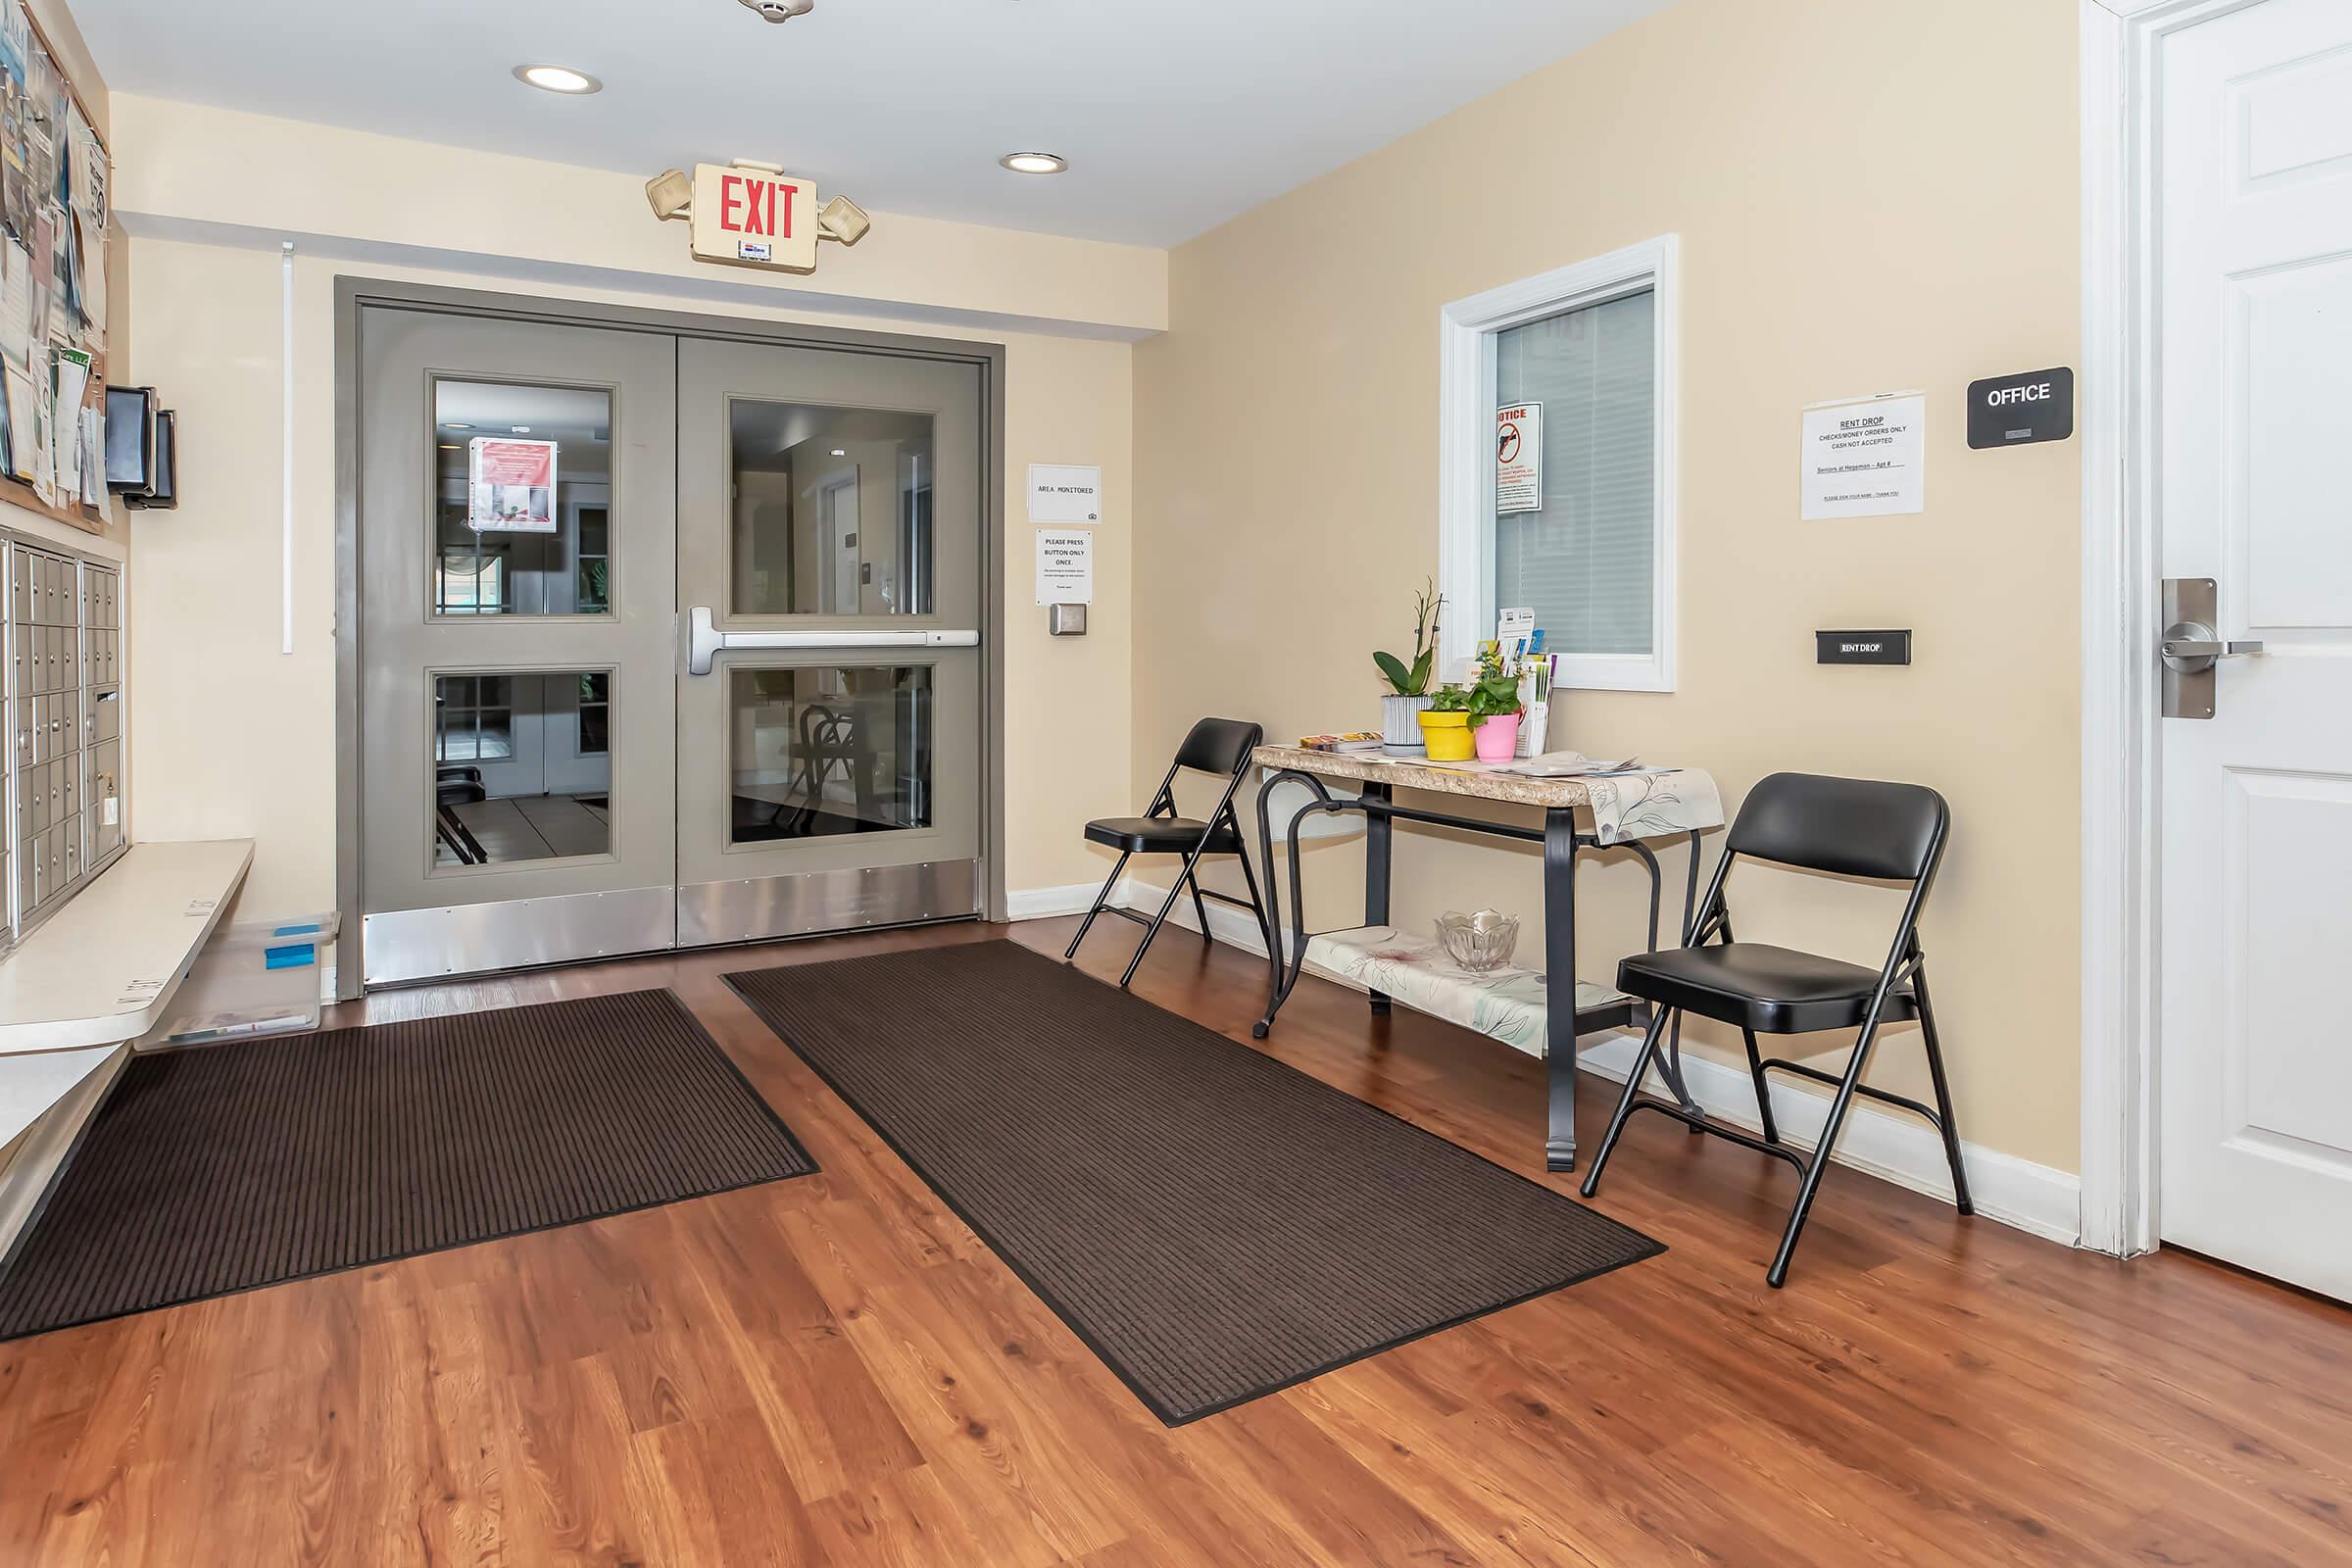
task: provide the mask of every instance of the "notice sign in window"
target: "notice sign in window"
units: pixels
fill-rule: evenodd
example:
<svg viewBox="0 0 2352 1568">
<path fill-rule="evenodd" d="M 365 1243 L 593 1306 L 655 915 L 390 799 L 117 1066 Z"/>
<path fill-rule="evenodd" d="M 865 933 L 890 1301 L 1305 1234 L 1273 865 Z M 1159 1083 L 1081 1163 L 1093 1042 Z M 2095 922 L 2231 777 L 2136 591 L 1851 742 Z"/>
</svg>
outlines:
<svg viewBox="0 0 2352 1568">
<path fill-rule="evenodd" d="M 1499 514 L 1535 512 L 1543 510 L 1543 403 L 1523 403 L 1499 408 L 1496 417 L 1495 514 Z"/>
<path fill-rule="evenodd" d="M 1808 521 L 1923 513 L 1926 400 L 1924 394 L 1902 393 L 1862 400 L 1820 405 L 1804 410 L 1802 443 L 1802 517 Z"/>
<path fill-rule="evenodd" d="M 475 531 L 556 532 L 555 503 L 558 464 L 558 442 L 475 437 L 469 445 L 469 524 Z"/>
</svg>

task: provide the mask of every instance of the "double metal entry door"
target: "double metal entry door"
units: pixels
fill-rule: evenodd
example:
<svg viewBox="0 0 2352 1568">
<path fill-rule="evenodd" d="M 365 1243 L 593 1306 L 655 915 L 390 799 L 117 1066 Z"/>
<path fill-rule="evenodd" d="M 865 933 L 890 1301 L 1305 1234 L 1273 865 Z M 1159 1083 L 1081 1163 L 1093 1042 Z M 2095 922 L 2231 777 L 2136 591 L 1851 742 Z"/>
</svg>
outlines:
<svg viewBox="0 0 2352 1568">
<path fill-rule="evenodd" d="M 975 914 L 981 905 L 983 390 L 976 364 L 849 348 L 813 348 L 370 306 L 361 312 L 362 867 L 365 978 L 378 984 L 623 954 Z"/>
</svg>

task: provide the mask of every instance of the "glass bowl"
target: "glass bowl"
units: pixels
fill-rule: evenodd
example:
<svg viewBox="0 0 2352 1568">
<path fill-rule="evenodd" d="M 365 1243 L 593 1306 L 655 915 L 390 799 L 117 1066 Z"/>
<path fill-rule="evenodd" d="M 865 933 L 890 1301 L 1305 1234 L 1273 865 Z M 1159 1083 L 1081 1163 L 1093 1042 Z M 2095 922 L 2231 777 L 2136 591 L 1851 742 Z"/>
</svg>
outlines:
<svg viewBox="0 0 2352 1568">
<path fill-rule="evenodd" d="M 1520 918 L 1489 908 L 1466 914 L 1451 909 L 1439 916 L 1435 923 L 1437 937 L 1457 966 L 1469 972 L 1488 972 L 1510 961 L 1520 928 Z"/>
</svg>

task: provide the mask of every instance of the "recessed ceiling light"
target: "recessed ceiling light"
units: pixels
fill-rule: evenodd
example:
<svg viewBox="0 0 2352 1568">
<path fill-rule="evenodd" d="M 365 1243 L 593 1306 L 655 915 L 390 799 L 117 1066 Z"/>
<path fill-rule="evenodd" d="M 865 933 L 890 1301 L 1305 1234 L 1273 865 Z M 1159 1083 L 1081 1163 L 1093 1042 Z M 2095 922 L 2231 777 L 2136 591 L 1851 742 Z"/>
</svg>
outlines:
<svg viewBox="0 0 2352 1568">
<path fill-rule="evenodd" d="M 841 458 L 846 457 L 846 449 L 831 449 L 830 456 L 837 458 Z"/>
<path fill-rule="evenodd" d="M 527 435 L 531 433 L 532 427 L 527 425 L 513 425 L 510 433 L 516 435 Z"/>
<path fill-rule="evenodd" d="M 589 95 L 601 91 L 603 84 L 598 78 L 568 68 L 545 64 L 516 66 L 512 73 L 516 78 L 530 85 L 552 92 L 568 95 Z"/>
<path fill-rule="evenodd" d="M 468 431 L 474 428 L 472 424 L 467 422 L 448 421 L 443 424 L 442 428 L 453 431 Z"/>
<path fill-rule="evenodd" d="M 1038 151 L 1020 151 L 1006 154 L 999 160 L 1001 166 L 1012 172 L 1027 174 L 1054 174 L 1065 172 L 1068 167 L 1067 160 L 1054 153 Z"/>
</svg>

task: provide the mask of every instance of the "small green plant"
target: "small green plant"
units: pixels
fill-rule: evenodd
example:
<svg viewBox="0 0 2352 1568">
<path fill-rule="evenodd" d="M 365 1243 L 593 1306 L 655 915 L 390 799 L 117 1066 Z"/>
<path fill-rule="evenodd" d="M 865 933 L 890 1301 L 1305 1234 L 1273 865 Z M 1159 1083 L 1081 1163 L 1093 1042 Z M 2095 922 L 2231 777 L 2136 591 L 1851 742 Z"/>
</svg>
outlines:
<svg viewBox="0 0 2352 1568">
<path fill-rule="evenodd" d="M 1473 694 L 1471 690 L 1449 683 L 1443 686 L 1433 695 L 1429 710 L 1439 712 L 1471 710 L 1473 703 Z"/>
<path fill-rule="evenodd" d="M 1425 580 L 1424 588 L 1416 596 L 1414 652 L 1409 665 L 1400 656 L 1377 651 L 1373 657 L 1382 674 L 1396 695 L 1414 697 L 1427 694 L 1437 656 L 1440 620 L 1445 600 L 1434 591 L 1434 583 Z"/>
<path fill-rule="evenodd" d="M 1519 677 L 1506 669 L 1498 648 L 1491 647 L 1480 655 L 1478 678 L 1467 694 L 1467 710 L 1471 713 L 1473 725 L 1490 717 L 1507 716 L 1522 711 Z"/>
</svg>

